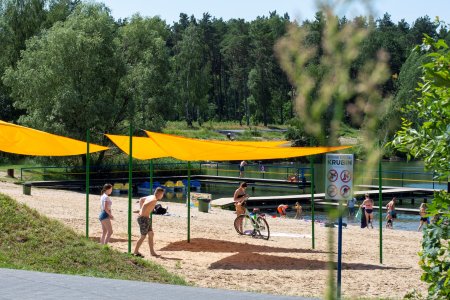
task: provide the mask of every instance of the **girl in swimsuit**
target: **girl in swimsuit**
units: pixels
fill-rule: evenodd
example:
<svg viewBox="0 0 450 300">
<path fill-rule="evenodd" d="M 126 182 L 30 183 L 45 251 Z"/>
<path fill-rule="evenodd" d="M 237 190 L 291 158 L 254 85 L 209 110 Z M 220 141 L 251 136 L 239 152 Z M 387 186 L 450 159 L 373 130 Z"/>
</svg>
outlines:
<svg viewBox="0 0 450 300">
<path fill-rule="evenodd" d="M 419 231 L 420 231 L 423 225 L 429 223 L 428 218 L 426 215 L 427 214 L 426 209 L 427 207 L 425 203 L 422 203 L 420 206 L 420 224 L 418 230 Z"/>
<path fill-rule="evenodd" d="M 111 211 L 112 200 L 109 197 L 112 192 L 112 184 L 105 184 L 102 189 L 101 193 L 102 195 L 100 200 L 101 208 L 101 212 L 99 216 L 100 221 L 102 226 L 102 235 L 100 239 L 100 244 L 108 244 L 108 243 L 113 232 L 111 222 L 114 218 Z"/>
<path fill-rule="evenodd" d="M 363 203 L 362 204 L 365 208 L 365 215 L 367 222 L 367 228 L 369 228 L 369 223 L 371 226 L 372 229 L 373 227 L 373 207 L 374 203 L 372 199 L 371 198 L 370 199 L 368 194 L 365 194 L 365 199 Z"/>
</svg>

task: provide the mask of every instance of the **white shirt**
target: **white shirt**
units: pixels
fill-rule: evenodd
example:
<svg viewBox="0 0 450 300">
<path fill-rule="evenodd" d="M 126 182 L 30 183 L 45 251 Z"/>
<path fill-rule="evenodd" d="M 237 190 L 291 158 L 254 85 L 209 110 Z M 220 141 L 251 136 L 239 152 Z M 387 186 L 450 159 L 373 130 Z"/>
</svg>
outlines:
<svg viewBox="0 0 450 300">
<path fill-rule="evenodd" d="M 112 204 L 112 201 L 109 196 L 105 193 L 101 196 L 100 203 L 101 201 L 101 208 L 102 212 L 104 209 L 105 211 L 106 203 L 108 203 L 110 208 L 111 208 Z"/>
</svg>

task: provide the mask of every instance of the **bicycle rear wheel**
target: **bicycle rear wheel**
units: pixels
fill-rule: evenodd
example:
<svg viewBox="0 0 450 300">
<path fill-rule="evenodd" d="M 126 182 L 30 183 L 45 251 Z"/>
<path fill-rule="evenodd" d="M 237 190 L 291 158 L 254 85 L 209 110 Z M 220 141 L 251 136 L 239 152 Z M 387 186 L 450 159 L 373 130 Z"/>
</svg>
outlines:
<svg viewBox="0 0 450 300">
<path fill-rule="evenodd" d="M 270 231 L 269 226 L 265 218 L 259 217 L 258 217 L 256 221 L 256 231 L 259 233 L 260 237 L 266 240 L 268 240 L 270 236 Z"/>
<path fill-rule="evenodd" d="M 237 232 L 241 235 L 252 235 L 254 232 L 254 228 L 253 224 L 254 220 L 247 215 L 242 214 L 237 217 L 234 222 L 234 226 Z"/>
</svg>

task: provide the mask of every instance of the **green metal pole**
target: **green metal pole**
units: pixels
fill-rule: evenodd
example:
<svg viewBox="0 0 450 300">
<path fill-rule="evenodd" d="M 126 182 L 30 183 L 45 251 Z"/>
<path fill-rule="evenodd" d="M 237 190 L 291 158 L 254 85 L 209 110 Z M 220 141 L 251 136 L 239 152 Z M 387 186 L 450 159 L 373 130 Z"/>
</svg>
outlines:
<svg viewBox="0 0 450 300">
<path fill-rule="evenodd" d="M 310 161 L 311 171 L 311 209 L 312 213 L 311 217 L 312 225 L 312 249 L 315 249 L 315 217 L 314 213 L 315 207 L 314 208 L 315 203 L 314 196 L 315 191 L 314 186 L 315 186 L 314 175 L 314 159 L 311 155 Z"/>
<path fill-rule="evenodd" d="M 381 156 L 379 159 L 379 168 L 378 172 L 379 176 L 378 180 L 379 184 L 379 241 L 380 247 L 379 251 L 380 257 L 380 264 L 384 263 L 383 262 L 382 243 L 382 173 L 381 175 L 382 171 Z"/>
<path fill-rule="evenodd" d="M 153 193 L 153 160 L 150 160 L 150 175 L 149 180 L 150 190 L 149 195 L 152 195 Z M 150 215 L 150 225 L 152 225 L 152 218 L 153 212 L 151 212 Z"/>
<path fill-rule="evenodd" d="M 129 168 L 128 185 L 129 183 L 128 192 L 128 252 L 130 255 L 131 251 L 131 235 L 132 227 L 131 229 L 132 208 L 132 141 L 133 127 L 131 123 L 130 122 L 129 133 L 129 165 L 128 170 Z"/>
<path fill-rule="evenodd" d="M 150 187 L 150 194 L 153 194 L 153 177 L 154 169 L 153 160 L 150 160 L 150 175 L 149 179 Z"/>
<path fill-rule="evenodd" d="M 188 218 L 187 223 L 187 242 L 190 243 L 190 202 L 191 204 L 190 198 L 190 194 L 191 184 L 190 180 L 191 174 L 191 165 L 189 160 L 188 163 L 188 178 L 187 197 L 187 207 L 188 211 L 187 218 Z"/>
<path fill-rule="evenodd" d="M 86 134 L 86 138 L 87 144 L 86 142 L 87 147 L 86 152 L 86 239 L 89 239 L 89 198 L 90 178 L 90 131 L 88 128 Z"/>
</svg>

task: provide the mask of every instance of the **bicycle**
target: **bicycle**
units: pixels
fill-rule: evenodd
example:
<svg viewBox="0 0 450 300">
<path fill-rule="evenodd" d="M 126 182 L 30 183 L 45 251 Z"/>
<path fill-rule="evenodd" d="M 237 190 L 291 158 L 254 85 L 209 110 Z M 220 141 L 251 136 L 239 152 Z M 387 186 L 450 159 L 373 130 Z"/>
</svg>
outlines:
<svg viewBox="0 0 450 300">
<path fill-rule="evenodd" d="M 258 237 L 263 239 L 268 240 L 270 236 L 270 230 L 264 214 L 255 213 L 251 214 L 247 208 L 245 208 L 245 213 L 238 216 L 236 218 L 234 221 L 234 226 L 237 232 L 241 235 L 250 235 L 255 238 Z"/>
</svg>

